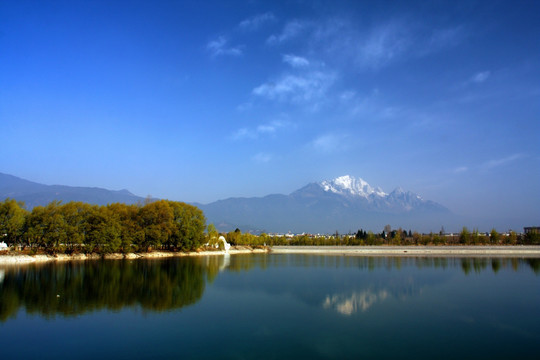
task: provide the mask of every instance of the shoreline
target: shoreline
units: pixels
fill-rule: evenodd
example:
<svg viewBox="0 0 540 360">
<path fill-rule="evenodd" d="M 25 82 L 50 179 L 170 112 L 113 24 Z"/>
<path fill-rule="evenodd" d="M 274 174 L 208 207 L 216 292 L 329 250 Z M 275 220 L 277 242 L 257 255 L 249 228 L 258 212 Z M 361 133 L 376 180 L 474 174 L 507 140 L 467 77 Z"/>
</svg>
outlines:
<svg viewBox="0 0 540 360">
<path fill-rule="evenodd" d="M 302 254 L 325 255 L 366 256 L 457 256 L 461 257 L 472 256 L 511 257 L 527 257 L 540 258 L 540 246 L 528 245 L 529 246 L 515 245 L 488 246 L 479 245 L 475 246 L 346 246 L 275 246 L 271 248 L 271 253 L 278 254 Z"/>
<path fill-rule="evenodd" d="M 42 254 L 36 255 L 16 254 L 10 254 L 0 255 L 0 265 L 23 265 L 28 264 L 49 262 L 80 261 L 104 259 L 141 259 L 164 258 L 190 256 L 205 256 L 224 255 L 228 253 L 222 250 L 216 250 L 218 251 L 180 252 L 155 251 L 146 253 L 131 253 L 123 254 L 119 253 L 109 254 L 80 254 L 70 255 L 64 254 L 48 255 Z M 260 253 L 266 253 L 271 252 L 267 249 L 255 249 L 244 246 L 240 246 L 229 249 L 228 254 L 230 255 Z"/>
<path fill-rule="evenodd" d="M 81 254 L 69 255 L 65 254 L 49 255 L 4 254 L 0 256 L 0 265 L 19 265 L 57 261 L 79 261 L 103 259 L 144 259 L 192 256 L 207 256 L 269 253 L 270 254 L 291 254 L 357 256 L 398 256 L 402 257 L 421 256 L 464 257 L 472 256 L 507 257 L 519 257 L 540 258 L 540 246 L 275 246 L 264 249 L 255 249 L 248 246 L 239 246 L 231 248 L 228 252 L 222 251 L 176 252 L 157 251 L 146 253 L 111 254 Z"/>
</svg>

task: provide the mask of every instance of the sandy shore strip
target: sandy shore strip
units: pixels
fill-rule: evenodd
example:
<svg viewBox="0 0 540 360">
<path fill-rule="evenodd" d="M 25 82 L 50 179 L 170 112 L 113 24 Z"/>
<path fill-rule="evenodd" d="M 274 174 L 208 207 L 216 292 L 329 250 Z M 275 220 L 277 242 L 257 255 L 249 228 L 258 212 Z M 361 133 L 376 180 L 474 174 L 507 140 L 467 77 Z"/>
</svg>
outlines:
<svg viewBox="0 0 540 360">
<path fill-rule="evenodd" d="M 186 256 L 208 256 L 225 255 L 226 251 L 211 251 L 189 252 L 174 252 L 152 251 L 154 252 L 142 253 L 114 254 L 107 254 L 103 255 L 97 254 L 81 254 L 69 255 L 65 254 L 49 255 L 26 255 L 13 253 L 9 253 L 4 255 L 0 255 L 0 265 L 7 265 L 14 264 L 18 265 L 36 263 L 55 261 L 74 261 L 103 259 L 131 259 L 154 258 L 179 257 Z M 238 246 L 230 249 L 227 253 L 231 255 L 241 254 L 268 253 L 270 249 L 254 249 L 247 247 Z"/>
<path fill-rule="evenodd" d="M 281 254 L 301 254 L 324 255 L 355 256 L 439 256 L 476 257 L 480 256 L 499 257 L 517 257 L 540 258 L 540 246 L 275 246 L 264 249 L 253 249 L 249 247 L 237 246 L 228 251 L 229 255 L 262 253 Z M 189 256 L 209 256 L 226 255 L 225 251 L 176 252 L 154 251 L 146 253 L 112 254 L 103 255 L 95 254 L 84 254 L 68 255 L 64 254 L 50 255 L 34 255 L 10 254 L 0 255 L 0 265 L 37 263 L 53 261 L 74 261 L 102 259 L 124 259 L 157 258 Z"/>
<path fill-rule="evenodd" d="M 307 254 L 330 255 L 371 256 L 473 256 L 508 257 L 525 257 L 540 258 L 540 246 L 275 246 L 271 248 L 271 253 L 276 254 Z"/>
</svg>

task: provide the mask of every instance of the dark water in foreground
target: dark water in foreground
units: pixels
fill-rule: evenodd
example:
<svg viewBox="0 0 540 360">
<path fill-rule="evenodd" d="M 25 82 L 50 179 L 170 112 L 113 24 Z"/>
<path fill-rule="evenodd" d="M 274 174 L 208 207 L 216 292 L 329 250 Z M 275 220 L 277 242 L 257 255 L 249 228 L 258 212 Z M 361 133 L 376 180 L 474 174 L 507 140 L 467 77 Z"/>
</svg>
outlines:
<svg viewBox="0 0 540 360">
<path fill-rule="evenodd" d="M 282 359 L 287 358 L 430 358 L 470 358 L 479 359 L 538 358 L 540 349 L 540 259 L 468 258 L 414 258 L 277 255 L 245 255 L 125 261 L 115 260 L 33 265 L 22 267 L 0 267 L 0 355 L 1 359 L 22 358 L 258 358 Z"/>
</svg>

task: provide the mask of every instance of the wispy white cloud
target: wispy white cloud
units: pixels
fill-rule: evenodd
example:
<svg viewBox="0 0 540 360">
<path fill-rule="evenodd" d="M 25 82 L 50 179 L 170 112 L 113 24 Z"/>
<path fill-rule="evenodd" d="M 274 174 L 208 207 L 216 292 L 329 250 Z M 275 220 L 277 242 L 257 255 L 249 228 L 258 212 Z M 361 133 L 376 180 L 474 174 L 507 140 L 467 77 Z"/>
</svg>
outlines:
<svg viewBox="0 0 540 360">
<path fill-rule="evenodd" d="M 360 69 L 379 69 L 404 59 L 422 57 L 460 44 L 466 36 L 466 28 L 460 25 L 445 28 L 437 27 L 429 28 L 423 25 L 421 21 L 404 18 L 396 18 L 381 22 L 373 26 L 366 26 L 362 23 L 354 22 L 344 18 L 334 17 L 318 23 L 313 22 L 306 28 L 307 34 L 303 36 L 310 52 L 324 55 L 329 63 L 349 63 Z"/>
<path fill-rule="evenodd" d="M 483 71 L 475 74 L 470 80 L 470 82 L 476 83 L 479 84 L 484 82 L 489 78 L 491 74 L 490 71 Z"/>
<path fill-rule="evenodd" d="M 275 133 L 277 129 L 279 126 L 279 124 L 271 123 L 273 124 L 269 124 L 259 125 L 256 129 L 257 133 L 260 134 L 270 134 Z"/>
<path fill-rule="evenodd" d="M 283 62 L 284 62 L 295 68 L 301 68 L 309 66 L 310 63 L 306 58 L 290 54 L 285 54 L 282 56 Z"/>
<path fill-rule="evenodd" d="M 267 23 L 276 21 L 276 18 L 273 13 L 267 11 L 267 13 L 255 15 L 240 22 L 238 26 L 241 29 L 247 31 L 253 31 L 258 29 L 262 26 Z"/>
<path fill-rule="evenodd" d="M 219 36 L 217 39 L 210 41 L 207 45 L 207 49 L 211 54 L 213 56 L 229 55 L 230 56 L 239 56 L 243 54 L 242 47 L 240 46 L 233 47 L 228 44 L 228 40 L 223 36 Z"/>
<path fill-rule="evenodd" d="M 522 153 L 517 153 L 502 158 L 498 158 L 489 160 L 482 163 L 471 166 L 460 166 L 450 169 L 449 168 L 449 172 L 455 174 L 460 174 L 472 172 L 482 171 L 486 171 L 505 166 L 525 157 L 527 156 Z"/>
<path fill-rule="evenodd" d="M 357 119 L 382 120 L 387 120 L 405 116 L 407 111 L 398 106 L 392 105 L 385 102 L 378 89 L 376 88 L 370 92 L 363 95 L 351 90 L 347 90 L 338 95 L 339 103 L 340 107 L 350 116 Z"/>
<path fill-rule="evenodd" d="M 253 128 L 242 128 L 237 130 L 232 136 L 232 140 L 252 139 L 256 139 L 263 136 L 269 136 L 274 134 L 281 129 L 293 127 L 293 125 L 286 121 L 279 120 L 275 120 L 265 124 L 261 124 Z"/>
<path fill-rule="evenodd" d="M 312 149 L 325 153 L 333 153 L 343 151 L 348 149 L 348 136 L 343 134 L 332 133 L 328 133 L 319 136 L 312 141 L 309 145 Z"/>
<path fill-rule="evenodd" d="M 347 103 L 354 98 L 355 98 L 356 94 L 356 92 L 352 90 L 346 90 L 339 94 L 338 96 L 340 101 L 344 103 Z"/>
<path fill-rule="evenodd" d="M 427 40 L 428 41 L 421 41 L 422 48 L 420 52 L 423 55 L 438 51 L 446 48 L 453 47 L 461 43 L 466 36 L 466 30 L 464 26 L 460 25 L 456 25 L 456 26 L 444 28 L 436 28 L 431 31 L 431 34 Z"/>
<path fill-rule="evenodd" d="M 318 99 L 324 96 L 335 80 L 335 75 L 330 73 L 326 73 L 318 71 L 314 71 L 307 74 L 301 75 L 286 74 L 274 82 L 267 82 L 253 89 L 252 94 L 271 100 L 288 101 L 297 103 L 302 102 L 307 102 Z"/>
<path fill-rule="evenodd" d="M 466 166 L 459 166 L 461 167 L 457 167 L 452 170 L 452 172 L 457 174 L 466 172 L 468 171 L 468 167 Z"/>
<path fill-rule="evenodd" d="M 261 152 L 256 154 L 252 157 L 252 160 L 258 163 L 267 163 L 271 161 L 272 159 L 272 155 L 268 153 Z"/>
<path fill-rule="evenodd" d="M 403 21 L 388 21 L 373 27 L 363 27 L 358 24 L 342 18 L 331 18 L 312 27 L 309 38 L 306 42 L 310 47 L 310 51 L 325 55 L 330 63 L 341 62 L 349 63 L 360 68 L 379 68 L 397 59 L 409 50 L 414 43 L 412 29 Z"/>
<path fill-rule="evenodd" d="M 290 40 L 298 36 L 307 28 L 307 24 L 298 20 L 294 20 L 287 23 L 280 34 L 275 34 L 270 36 L 267 40 L 267 44 L 274 45 L 282 43 Z"/>
<path fill-rule="evenodd" d="M 243 103 L 237 106 L 236 109 L 237 111 L 241 112 L 245 112 L 251 110 L 253 107 L 253 103 L 249 101 L 244 103 Z"/>
<path fill-rule="evenodd" d="M 362 42 L 357 51 L 357 61 L 360 65 L 378 68 L 397 58 L 411 46 L 412 41 L 411 36 L 408 32 L 407 28 L 397 23 L 389 23 L 380 26 L 372 30 Z"/>
<path fill-rule="evenodd" d="M 235 132 L 233 133 L 232 138 L 234 140 L 247 139 L 245 138 L 252 139 L 256 138 L 256 133 L 253 131 L 251 131 L 247 128 L 240 128 Z"/>
<path fill-rule="evenodd" d="M 377 68 L 390 64 L 395 61 L 405 58 L 423 57 L 456 46 L 462 42 L 466 35 L 465 28 L 461 25 L 445 28 L 433 28 L 429 36 L 424 35 L 428 30 L 409 21 L 399 20 L 384 23 L 372 29 L 365 35 L 361 33 L 354 32 L 355 37 L 361 39 L 361 45 L 358 49 L 357 54 L 357 61 L 359 65 Z"/>
<path fill-rule="evenodd" d="M 486 170 L 488 170 L 507 165 L 515 161 L 525 157 L 525 154 L 519 153 L 502 158 L 494 159 L 487 161 L 481 165 L 481 169 Z"/>
</svg>

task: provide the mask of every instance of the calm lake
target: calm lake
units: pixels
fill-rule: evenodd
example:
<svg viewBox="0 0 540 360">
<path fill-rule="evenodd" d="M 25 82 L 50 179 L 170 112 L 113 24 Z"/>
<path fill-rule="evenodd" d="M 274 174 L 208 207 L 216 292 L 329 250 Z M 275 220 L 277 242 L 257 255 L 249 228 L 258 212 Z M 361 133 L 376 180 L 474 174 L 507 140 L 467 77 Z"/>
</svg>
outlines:
<svg viewBox="0 0 540 360">
<path fill-rule="evenodd" d="M 498 258 L 371 257 L 276 254 L 188 257 L 154 260 L 109 260 L 0 267 L 0 355 L 1 359 L 38 358 L 231 358 L 281 359 L 286 358 L 413 358 L 417 359 L 448 358 L 500 359 L 537 357 L 540 350 L 540 259 Z"/>
</svg>

